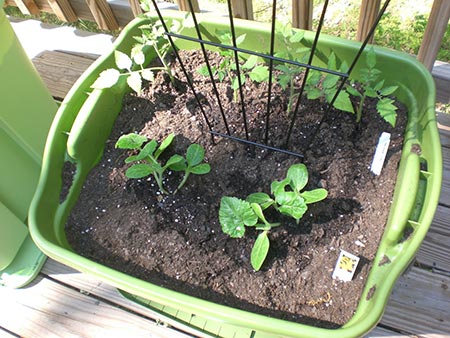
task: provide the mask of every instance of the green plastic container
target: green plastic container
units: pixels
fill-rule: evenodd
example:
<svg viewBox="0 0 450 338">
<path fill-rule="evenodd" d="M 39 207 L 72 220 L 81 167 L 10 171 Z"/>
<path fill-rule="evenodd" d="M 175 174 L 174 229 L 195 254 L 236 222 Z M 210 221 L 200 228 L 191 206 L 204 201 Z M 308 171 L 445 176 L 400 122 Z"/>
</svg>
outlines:
<svg viewBox="0 0 450 338">
<path fill-rule="evenodd" d="M 28 208 L 36 188 L 41 167 L 42 156 L 48 131 L 57 109 L 57 105 L 20 44 L 4 12 L 0 8 L 0 157 L 2 161 L 0 168 L 0 285 L 18 287 L 25 285 L 35 276 L 44 261 L 44 257 L 31 240 L 26 223 Z M 1 8 L 4 0 L 0 0 Z"/>
<path fill-rule="evenodd" d="M 352 319 L 339 329 L 324 329 L 262 316 L 198 299 L 159 287 L 117 271 L 82 257 L 74 252 L 67 243 L 64 232 L 64 223 L 77 198 L 84 180 L 90 169 L 98 162 L 115 119 L 121 107 L 122 98 L 127 89 L 125 84 L 106 90 L 93 90 L 89 88 L 101 71 L 114 65 L 113 51 L 96 61 L 78 81 L 67 96 L 60 109 L 50 131 L 45 152 L 43 169 L 37 191 L 32 203 L 29 215 L 32 236 L 41 249 L 52 258 L 86 273 L 92 274 L 124 291 L 128 296 L 146 304 L 169 320 L 200 328 L 199 331 L 226 337 L 265 337 L 270 336 L 309 337 L 359 337 L 373 328 L 380 319 L 395 281 L 413 259 L 431 223 L 438 201 L 442 177 L 441 149 L 434 111 L 435 97 L 434 83 L 428 71 L 414 59 L 402 53 L 377 48 L 377 68 L 383 70 L 387 85 L 399 85 L 397 96 L 408 107 L 410 116 L 392 208 L 383 238 L 356 312 Z M 247 33 L 243 48 L 260 49 L 261 42 L 269 41 L 270 28 L 266 25 L 247 21 L 236 21 L 237 34 Z M 322 36 L 319 47 L 323 51 L 332 50 L 343 60 L 351 61 L 359 48 L 359 44 L 336 38 Z M 77 170 L 72 187 L 65 201 L 60 204 L 61 175 L 67 153 L 76 161 Z M 149 23 L 149 19 L 135 19 L 123 31 L 113 47 L 127 54 L 134 43 L 133 35 L 140 35 L 138 26 Z M 228 29 L 228 19 L 204 15 L 200 17 L 204 37 L 213 36 L 216 29 Z M 198 44 L 177 40 L 178 48 L 198 48 Z M 166 12 L 164 17 L 181 18 L 184 14 L 176 12 Z M 191 27 L 182 33 L 194 36 L 195 32 Z M 420 145 L 421 153 L 412 150 L 413 145 Z M 313 40 L 313 34 L 307 31 L 306 36 Z M 404 232 L 412 233 L 404 240 Z"/>
</svg>

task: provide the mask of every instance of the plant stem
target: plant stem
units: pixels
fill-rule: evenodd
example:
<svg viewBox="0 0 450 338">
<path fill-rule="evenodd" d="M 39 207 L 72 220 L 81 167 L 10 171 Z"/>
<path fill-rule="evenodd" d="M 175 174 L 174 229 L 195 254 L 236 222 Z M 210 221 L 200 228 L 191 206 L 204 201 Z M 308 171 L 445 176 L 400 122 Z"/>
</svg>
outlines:
<svg viewBox="0 0 450 338">
<path fill-rule="evenodd" d="M 166 71 L 168 74 L 171 82 L 174 83 L 174 77 L 170 68 L 165 61 L 164 58 L 165 55 L 162 55 L 159 50 L 157 46 L 155 44 L 155 50 L 159 59 L 163 65 L 163 67 L 162 69 Z"/>
<path fill-rule="evenodd" d="M 163 179 L 160 173 L 156 172 L 154 172 L 153 175 L 156 181 L 159 188 L 159 189 L 162 193 L 167 195 L 168 193 L 163 187 L 163 182 L 162 184 Z"/>
<path fill-rule="evenodd" d="M 364 102 L 366 98 L 366 95 L 364 90 L 364 93 L 361 98 L 360 100 L 356 114 L 356 122 L 358 123 L 360 122 L 362 117 L 362 113 Z"/>
<path fill-rule="evenodd" d="M 190 172 L 186 170 L 184 176 L 182 180 L 178 186 L 174 193 L 174 195 L 183 187 L 187 180 L 190 174 Z"/>
</svg>

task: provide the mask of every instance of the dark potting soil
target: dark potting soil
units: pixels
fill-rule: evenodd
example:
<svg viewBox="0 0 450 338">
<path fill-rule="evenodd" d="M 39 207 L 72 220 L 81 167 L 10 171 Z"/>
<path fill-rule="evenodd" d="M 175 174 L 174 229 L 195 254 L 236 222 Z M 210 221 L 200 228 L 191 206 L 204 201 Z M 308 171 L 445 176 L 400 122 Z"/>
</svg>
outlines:
<svg viewBox="0 0 450 338">
<path fill-rule="evenodd" d="M 326 113 L 326 105 L 319 101 L 302 100 L 301 110 L 297 117 L 289 149 L 304 154 L 304 159 L 216 137 L 213 141 L 201 112 L 184 80 L 179 80 L 173 85 L 166 75 L 158 74 L 154 83 L 145 89 L 140 96 L 128 95 L 107 144 L 102 161 L 92 172 L 85 183 L 78 202 L 66 224 L 67 238 L 75 251 L 88 258 L 155 284 L 218 303 L 278 318 L 325 327 L 337 327 L 347 322 L 354 313 L 383 232 L 390 206 L 401 152 L 406 116 L 405 109 L 399 105 L 397 127 L 392 129 L 376 112 L 373 101 L 367 100 L 361 125 L 356 125 L 354 115 L 333 110 Z M 290 165 L 305 162 L 309 172 L 308 190 L 320 187 L 326 188 L 329 194 L 326 200 L 311 205 L 299 225 L 284 215 L 279 220 L 283 225 L 270 231 L 270 252 L 260 272 L 255 272 L 250 265 L 250 252 L 257 234 L 254 229 L 247 229 L 244 238 L 234 239 L 222 233 L 218 218 L 219 203 L 222 196 L 246 197 L 250 193 L 260 191 L 270 193 L 270 182 L 284 178 Z M 211 166 L 211 173 L 202 176 L 191 175 L 186 185 L 175 195 L 161 196 L 153 179 L 126 179 L 124 160 L 131 152 L 113 148 L 120 135 L 135 132 L 160 141 L 172 132 L 176 134 L 174 145 L 166 152 L 164 160 L 174 153 L 184 154 L 189 144 L 199 142 L 206 150 L 206 160 Z M 247 81 L 244 89 L 249 135 L 250 140 L 262 142 L 264 135 L 268 84 L 254 84 Z M 190 61 L 187 66 L 214 129 L 225 133 L 224 124 L 209 80 L 194 71 L 201 65 L 202 57 L 186 51 L 182 57 Z M 286 137 L 289 121 L 286 111 L 287 98 L 279 86 L 274 85 L 271 106 L 269 142 L 274 146 L 281 146 Z M 225 82 L 217 84 L 231 133 L 244 137 L 241 105 L 233 101 L 233 92 Z M 332 273 L 341 249 L 359 256 L 360 261 L 352 282 L 343 282 L 332 279 Z M 383 171 L 379 177 L 370 172 L 370 166 L 379 137 L 383 131 L 391 132 L 391 141 Z M 180 180 L 180 173 L 168 173 L 165 184 L 173 191 Z M 185 79 L 177 64 L 173 68 L 177 79 Z M 276 221 L 276 215 L 267 213 L 269 220 Z"/>
</svg>

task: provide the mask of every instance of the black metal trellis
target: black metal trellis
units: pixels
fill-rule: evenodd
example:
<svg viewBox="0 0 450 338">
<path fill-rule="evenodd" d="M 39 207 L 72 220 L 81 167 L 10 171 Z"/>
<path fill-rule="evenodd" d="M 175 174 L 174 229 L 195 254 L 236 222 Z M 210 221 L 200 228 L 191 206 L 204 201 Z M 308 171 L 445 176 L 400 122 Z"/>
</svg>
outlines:
<svg viewBox="0 0 450 338">
<path fill-rule="evenodd" d="M 270 37 L 270 50 L 268 54 L 237 47 L 235 26 L 232 10 L 231 0 L 227 0 L 232 45 L 203 40 L 200 28 L 191 0 L 188 0 L 190 14 L 194 23 L 195 30 L 197 37 L 191 37 L 177 33 L 170 32 L 162 14 L 157 5 L 156 0 L 151 0 L 178 62 L 199 107 L 211 135 L 223 137 L 236 141 L 303 158 L 303 155 L 288 149 L 291 136 L 295 126 L 307 80 L 310 71 L 314 70 L 338 76 L 340 80 L 335 94 L 328 106 L 325 115 L 330 111 L 361 56 L 364 50 L 374 33 L 377 26 L 391 0 L 386 0 L 381 8 L 375 21 L 352 62 L 347 72 L 343 72 L 312 65 L 320 36 L 329 2 L 329 0 L 325 0 L 320 17 L 307 63 L 304 63 L 275 56 L 275 29 L 277 5 L 277 0 L 272 1 L 272 17 Z M 273 76 L 274 62 L 278 62 L 304 68 L 305 72 L 298 92 L 294 110 L 291 115 L 285 141 L 282 147 L 276 147 L 269 145 L 269 139 Z M 247 119 L 247 110 L 245 105 L 244 94 L 239 61 L 239 53 L 257 56 L 269 61 L 268 93 L 266 110 L 264 120 L 265 129 L 263 142 L 250 140 Z M 245 138 L 240 137 L 232 134 L 228 125 L 228 121 L 216 83 L 205 46 L 210 46 L 233 51 L 236 68 L 242 118 L 244 128 Z M 214 129 L 191 79 L 176 48 L 173 38 L 182 39 L 199 43 L 212 85 L 214 94 L 226 132 L 226 135 Z"/>
</svg>

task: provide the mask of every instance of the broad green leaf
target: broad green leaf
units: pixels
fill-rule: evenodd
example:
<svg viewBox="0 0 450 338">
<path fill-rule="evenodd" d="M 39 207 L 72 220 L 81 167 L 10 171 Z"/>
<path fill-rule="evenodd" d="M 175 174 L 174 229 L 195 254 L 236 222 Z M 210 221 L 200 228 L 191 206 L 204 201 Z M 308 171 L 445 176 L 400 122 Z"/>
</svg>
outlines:
<svg viewBox="0 0 450 338">
<path fill-rule="evenodd" d="M 236 39 L 236 46 L 240 46 L 244 41 L 246 37 L 246 34 L 243 34 L 239 36 Z M 231 37 L 230 35 L 230 39 L 231 41 Z"/>
<path fill-rule="evenodd" d="M 372 88 L 376 91 L 378 91 L 382 89 L 384 85 L 384 82 L 386 81 L 382 80 L 380 81 Z"/>
<path fill-rule="evenodd" d="M 237 76 L 232 79 L 231 87 L 233 90 L 237 90 L 239 87 L 239 81 Z M 241 84 L 244 85 L 246 79 L 244 74 L 240 74 L 240 76 Z"/>
<path fill-rule="evenodd" d="M 247 70 L 252 69 L 256 65 L 258 58 L 256 55 L 251 55 L 247 60 L 242 66 L 242 69 L 246 69 Z"/>
<path fill-rule="evenodd" d="M 166 163 L 163 168 L 164 169 L 171 167 L 171 166 L 181 162 L 184 162 L 184 158 L 180 155 L 176 154 L 172 156 L 171 156 Z"/>
<path fill-rule="evenodd" d="M 388 98 L 384 98 L 380 100 L 379 100 L 376 107 L 378 112 L 387 122 L 391 124 L 391 126 L 395 127 L 397 112 L 396 114 L 397 107 L 393 104 L 394 100 Z"/>
<path fill-rule="evenodd" d="M 315 70 L 311 70 L 308 75 L 307 81 L 306 82 L 308 85 L 315 86 L 318 84 L 321 78 L 321 74 L 320 72 Z"/>
<path fill-rule="evenodd" d="M 205 65 L 200 67 L 197 70 L 198 73 L 203 76 L 209 76 L 209 71 L 207 66 Z"/>
<path fill-rule="evenodd" d="M 203 161 L 205 152 L 203 147 L 198 144 L 191 144 L 188 148 L 186 154 L 186 158 L 188 165 L 188 166 L 192 167 L 197 165 L 201 163 Z"/>
<path fill-rule="evenodd" d="M 260 205 L 263 210 L 267 209 L 270 206 L 275 202 L 268 194 L 261 192 L 256 192 L 258 193 L 253 193 L 248 196 L 247 195 L 246 201 L 250 203 L 256 203 Z"/>
<path fill-rule="evenodd" d="M 305 187 L 308 181 L 308 173 L 307 169 L 305 165 L 300 163 L 301 164 L 295 164 L 291 166 L 288 170 L 287 175 L 287 179 L 289 179 L 291 188 L 295 191 L 298 192 Z"/>
<path fill-rule="evenodd" d="M 267 256 L 269 250 L 270 244 L 270 242 L 267 235 L 267 231 L 262 231 L 258 236 L 253 246 L 251 253 L 251 264 L 253 268 L 257 271 L 259 271 Z"/>
<path fill-rule="evenodd" d="M 123 149 L 140 149 L 143 143 L 147 141 L 147 137 L 137 134 L 133 133 L 129 133 L 131 134 L 122 135 L 118 140 L 115 145 L 116 148 Z"/>
<path fill-rule="evenodd" d="M 227 74 L 226 71 L 220 70 L 219 69 L 218 74 L 217 72 L 219 82 L 223 82 L 223 81 L 225 78 Z"/>
<path fill-rule="evenodd" d="M 183 158 L 183 161 L 178 162 L 171 165 L 170 166 L 169 168 L 174 171 L 185 171 L 187 169 L 187 165 L 185 160 Z"/>
<path fill-rule="evenodd" d="M 147 68 L 141 72 L 142 78 L 150 82 L 153 82 L 154 80 L 154 75 L 153 71 Z"/>
<path fill-rule="evenodd" d="M 245 226 L 254 226 L 257 222 L 258 218 L 251 207 L 250 203 L 235 197 L 231 197 L 225 196 L 221 198 L 219 213 L 219 220 L 222 227 L 222 231 L 227 234 L 234 238 L 239 238 L 243 236 L 245 232 Z"/>
<path fill-rule="evenodd" d="M 104 71 L 103 71 L 92 85 L 91 88 L 100 89 L 110 88 L 116 84 L 120 76 L 120 72 L 116 69 L 108 69 Z"/>
<path fill-rule="evenodd" d="M 328 69 L 335 70 L 337 69 L 336 62 L 336 56 L 334 52 L 331 52 L 330 56 L 329 54 L 328 65 L 327 64 L 328 68 Z"/>
<path fill-rule="evenodd" d="M 284 180 L 280 181 L 273 181 L 271 184 L 271 193 L 276 196 L 281 192 L 283 192 L 285 191 L 285 187 L 290 184 L 290 179 L 286 178 Z"/>
<path fill-rule="evenodd" d="M 145 56 L 143 52 L 142 53 L 142 49 L 141 51 L 137 52 L 136 53 L 133 57 L 134 62 L 138 65 L 143 65 L 145 61 Z"/>
<path fill-rule="evenodd" d="M 141 75 L 137 72 L 132 72 L 127 78 L 127 83 L 133 91 L 134 91 L 138 94 L 142 93 L 141 92 L 142 86 L 142 80 Z"/>
<path fill-rule="evenodd" d="M 152 156 L 157 146 L 157 142 L 154 140 L 152 140 L 144 146 L 138 155 L 137 154 L 136 160 L 142 160 L 146 158 L 148 156 Z"/>
<path fill-rule="evenodd" d="M 200 175 L 209 173 L 211 169 L 209 164 L 207 163 L 203 163 L 190 168 L 189 167 L 189 172 L 193 173 L 194 174 Z"/>
<path fill-rule="evenodd" d="M 275 196 L 276 202 L 280 205 L 291 205 L 295 204 L 295 201 L 299 195 L 296 192 L 292 191 L 279 191 Z"/>
<path fill-rule="evenodd" d="M 154 168 L 146 164 L 136 164 L 126 170 L 125 175 L 129 178 L 131 178 L 136 179 L 145 177 L 153 173 L 154 172 Z"/>
<path fill-rule="evenodd" d="M 337 97 L 335 101 L 333 106 L 337 109 L 347 112 L 351 113 L 355 113 L 354 110 L 353 106 L 348 93 L 346 91 L 342 90 Z"/>
<path fill-rule="evenodd" d="M 278 76 L 278 83 L 281 87 L 282 89 L 286 89 L 290 83 L 291 79 L 291 76 L 287 74 L 282 74 Z"/>
<path fill-rule="evenodd" d="M 136 161 L 137 161 L 137 157 L 138 157 L 137 155 L 133 155 L 128 157 L 123 161 L 126 163 L 130 163 Z"/>
<path fill-rule="evenodd" d="M 297 221 L 302 217 L 307 210 L 307 205 L 302 197 L 293 192 L 287 192 L 277 195 L 277 201 L 280 205 L 278 209 L 283 214 L 293 217 Z"/>
<path fill-rule="evenodd" d="M 373 88 L 367 87 L 365 89 L 365 95 L 369 97 L 374 98 L 378 97 L 378 93 Z"/>
<path fill-rule="evenodd" d="M 314 87 L 310 87 L 306 89 L 307 97 L 310 100 L 314 100 L 320 98 L 322 95 L 322 91 L 318 88 Z"/>
<path fill-rule="evenodd" d="M 161 143 L 161 144 L 156 151 L 154 156 L 156 160 L 166 148 L 169 147 L 173 140 L 175 136 L 174 133 L 170 133 Z"/>
<path fill-rule="evenodd" d="M 376 65 L 376 54 L 373 47 L 369 49 L 366 55 L 366 63 L 369 68 L 374 68 Z"/>
<path fill-rule="evenodd" d="M 120 51 L 116 50 L 114 53 L 115 61 L 117 68 L 126 70 L 131 71 L 132 63 L 132 61 L 130 57 L 126 54 Z"/>
<path fill-rule="evenodd" d="M 261 82 L 268 81 L 269 75 L 269 71 L 267 66 L 264 66 L 260 65 L 253 68 L 249 75 L 251 79 L 252 80 L 256 82 Z"/>
<path fill-rule="evenodd" d="M 385 96 L 393 94 L 398 88 L 398 86 L 390 86 L 386 87 L 380 90 L 380 95 Z"/>
<path fill-rule="evenodd" d="M 335 88 L 337 83 L 339 80 L 339 76 L 331 74 L 329 74 L 325 76 L 322 86 L 325 89 Z"/>
<path fill-rule="evenodd" d="M 346 88 L 347 91 L 350 95 L 358 97 L 362 97 L 361 93 L 355 88 L 350 85 L 349 84 Z"/>
<path fill-rule="evenodd" d="M 317 202 L 322 200 L 326 198 L 328 194 L 327 190 L 326 190 L 322 188 L 318 188 L 310 191 L 305 191 L 300 194 L 301 196 L 304 200 L 306 204 L 309 204 Z"/>
</svg>

